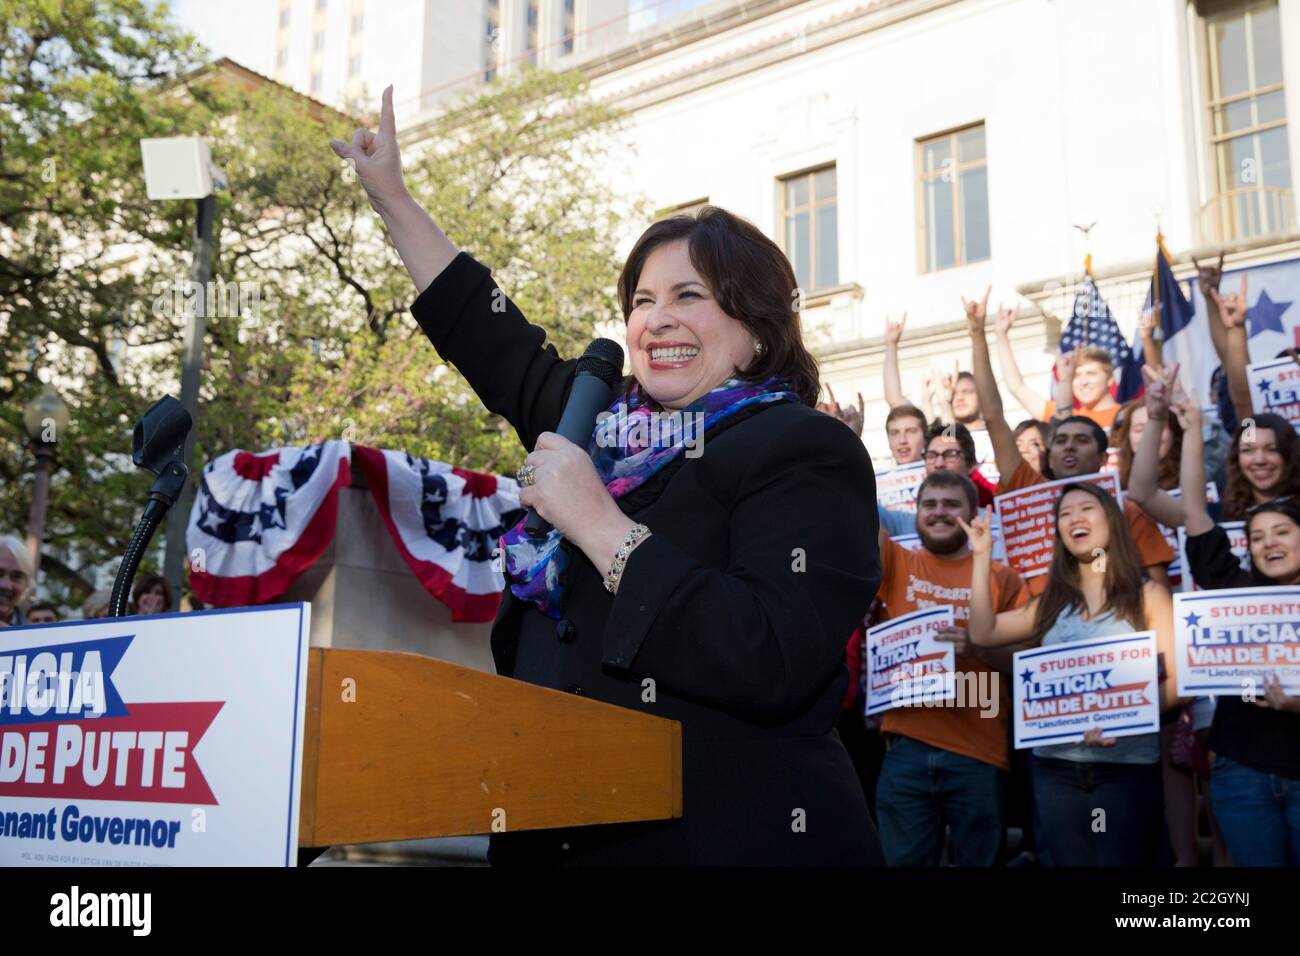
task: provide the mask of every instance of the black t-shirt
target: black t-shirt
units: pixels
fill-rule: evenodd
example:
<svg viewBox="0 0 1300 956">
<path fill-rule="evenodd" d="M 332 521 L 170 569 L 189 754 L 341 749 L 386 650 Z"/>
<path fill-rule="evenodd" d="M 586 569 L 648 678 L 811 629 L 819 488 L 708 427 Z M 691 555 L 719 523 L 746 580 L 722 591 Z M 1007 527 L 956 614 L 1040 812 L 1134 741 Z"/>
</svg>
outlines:
<svg viewBox="0 0 1300 956">
<path fill-rule="evenodd" d="M 1255 770 L 1300 780 L 1300 715 L 1273 710 L 1232 696 L 1219 696 L 1217 700 L 1215 714 L 1209 737 L 1210 749 Z M 1205 590 L 1268 586 L 1273 583 L 1253 569 L 1246 571 L 1241 568 L 1225 531 L 1217 525 L 1203 534 L 1187 536 L 1186 545 L 1187 557 L 1194 580 Z"/>
</svg>

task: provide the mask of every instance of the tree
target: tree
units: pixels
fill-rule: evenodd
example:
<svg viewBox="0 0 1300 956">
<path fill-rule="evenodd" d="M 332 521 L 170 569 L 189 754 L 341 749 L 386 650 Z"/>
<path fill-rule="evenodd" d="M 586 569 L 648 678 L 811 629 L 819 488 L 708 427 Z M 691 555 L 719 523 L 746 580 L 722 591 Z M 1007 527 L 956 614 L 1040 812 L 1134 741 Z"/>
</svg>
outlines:
<svg viewBox="0 0 1300 956">
<path fill-rule="evenodd" d="M 148 136 L 202 135 L 230 180 L 230 192 L 218 194 L 219 231 L 213 272 L 217 295 L 206 302 L 207 333 L 195 466 L 226 451 L 343 438 L 492 471 L 510 471 L 524 456 L 512 431 L 486 412 L 456 371 L 440 361 L 408 313 L 414 291 L 358 185 L 326 144 L 330 135 L 349 137 L 357 122 L 227 63 L 199 67 L 200 49 L 139 0 L 34 5 L 0 0 L 5 43 L 0 65 L 0 272 L 0 527 L 22 528 L 30 493 L 30 458 L 22 439 L 21 408 L 43 379 L 56 380 L 74 410 L 53 483 L 44 562 L 55 597 L 69 603 L 86 593 L 95 568 L 110 565 L 126 545 L 148 484 L 126 458 L 134 419 L 162 393 L 175 389 L 193 220 L 192 202 L 149 203 L 144 196 L 138 139 Z M 485 87 L 434 118 L 407 143 L 409 187 L 460 244 L 494 269 L 502 285 L 565 354 L 577 354 L 599 321 L 617 319 L 615 244 L 629 223 L 645 222 L 649 208 L 642 199 L 615 197 L 591 175 L 621 149 L 619 115 L 589 100 L 581 77 L 531 71 Z"/>
<path fill-rule="evenodd" d="M 124 548 L 141 498 L 121 460 L 134 418 L 143 407 L 137 381 L 123 373 L 114 353 L 127 330 L 133 345 L 173 341 L 176 329 L 143 310 L 140 293 L 152 276 L 179 268 L 169 250 L 182 250 L 183 222 L 158 220 L 144 198 L 138 139 L 192 129 L 192 122 L 180 102 L 157 100 L 157 89 L 195 66 L 191 39 L 164 22 L 164 12 L 137 0 L 34 2 L 0 0 L 0 343 L 0 528 L 24 527 L 31 486 L 31 462 L 21 422 L 23 404 L 39 391 L 41 377 L 58 381 L 74 413 L 69 430 L 59 437 L 59 468 L 54 477 L 43 567 L 61 600 L 74 600 L 90 589 L 85 570 Z M 131 262 L 130 249 L 148 242 L 155 254 Z"/>
</svg>

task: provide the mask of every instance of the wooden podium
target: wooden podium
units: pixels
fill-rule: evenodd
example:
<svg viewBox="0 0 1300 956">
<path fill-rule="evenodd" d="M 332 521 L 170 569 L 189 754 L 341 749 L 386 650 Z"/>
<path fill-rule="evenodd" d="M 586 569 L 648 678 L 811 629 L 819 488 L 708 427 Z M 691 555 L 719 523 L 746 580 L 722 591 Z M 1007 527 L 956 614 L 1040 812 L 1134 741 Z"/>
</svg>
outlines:
<svg viewBox="0 0 1300 956">
<path fill-rule="evenodd" d="M 313 647 L 309 651 L 299 843 L 308 847 L 673 818 L 682 815 L 680 723 L 415 654 Z"/>
</svg>

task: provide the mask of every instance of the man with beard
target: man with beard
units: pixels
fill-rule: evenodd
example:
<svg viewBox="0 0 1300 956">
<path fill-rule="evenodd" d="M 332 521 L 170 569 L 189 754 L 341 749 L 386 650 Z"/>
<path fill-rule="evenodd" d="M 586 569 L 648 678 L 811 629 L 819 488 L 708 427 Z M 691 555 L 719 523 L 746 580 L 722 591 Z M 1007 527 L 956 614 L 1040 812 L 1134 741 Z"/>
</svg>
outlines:
<svg viewBox="0 0 1300 956">
<path fill-rule="evenodd" d="M 1001 398 L 992 370 L 985 330 L 985 308 L 980 302 L 966 302 L 968 330 L 971 338 L 973 363 L 980 400 L 1000 475 L 996 493 L 1001 494 L 1033 486 L 1049 480 L 1091 475 L 1100 472 L 1105 465 L 1109 441 L 1104 428 L 1091 418 L 1073 414 L 1056 425 L 1047 448 L 1047 472 L 1042 474 L 1025 461 L 1012 430 L 1005 419 Z M 1169 586 L 1167 568 L 1175 556 L 1155 522 L 1131 501 L 1123 500 L 1123 509 L 1145 570 L 1149 578 L 1165 587 Z M 1041 594 L 1047 585 L 1048 575 L 1042 574 L 1029 579 L 1028 586 L 1033 595 Z"/>
<path fill-rule="evenodd" d="M 930 472 L 918 491 L 916 529 L 923 547 L 911 552 L 891 540 L 883 529 L 880 536 L 883 579 L 879 593 L 886 620 L 928 607 L 952 605 L 955 625 L 938 633 L 938 639 L 953 642 L 960 698 L 940 705 L 896 707 L 884 713 L 880 729 L 889 742 L 877 790 L 877 815 L 884 854 L 890 866 L 935 866 L 940 863 L 945 827 L 950 830 L 954 862 L 963 866 L 991 866 L 997 861 L 1004 833 L 1006 776 L 1009 770 L 1008 725 L 1011 703 L 1004 675 L 1011 669 L 1011 649 L 995 655 L 972 646 L 967 633 L 973 558 L 958 519 L 968 522 L 977 512 L 977 492 L 971 481 L 959 471 L 940 469 Z M 1024 605 L 1029 594 L 1020 576 L 1006 566 L 994 562 L 992 580 L 993 606 L 1008 610 Z"/>
<path fill-rule="evenodd" d="M 925 462 L 925 472 L 928 477 L 938 471 L 951 470 L 968 477 L 976 486 L 979 507 L 991 504 L 994 492 L 994 487 L 979 474 L 974 441 L 964 425 L 934 422 L 925 434 L 923 455 L 917 456 Z M 880 526 L 892 536 L 916 533 L 915 515 L 911 512 L 877 506 Z"/>
<path fill-rule="evenodd" d="M 11 535 L 2 535 L 0 539 L 0 626 L 19 626 L 27 623 L 19 606 L 34 577 L 32 565 L 25 546 L 19 539 Z"/>
</svg>

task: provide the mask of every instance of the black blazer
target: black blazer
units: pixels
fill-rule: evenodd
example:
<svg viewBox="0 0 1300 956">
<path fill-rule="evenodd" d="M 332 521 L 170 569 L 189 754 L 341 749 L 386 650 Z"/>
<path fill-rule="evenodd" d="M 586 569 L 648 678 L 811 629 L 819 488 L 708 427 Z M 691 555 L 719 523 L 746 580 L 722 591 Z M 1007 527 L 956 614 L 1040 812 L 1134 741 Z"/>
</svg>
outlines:
<svg viewBox="0 0 1300 956">
<path fill-rule="evenodd" d="M 869 608 L 881 579 L 873 469 L 861 441 L 842 423 L 801 403 L 774 403 L 737 416 L 705 434 L 699 457 L 681 456 L 618 504 L 654 532 L 630 555 L 616 596 L 603 589 L 602 573 L 574 548 L 563 620 L 558 623 L 506 591 L 491 637 L 498 673 L 682 722 L 683 732 L 683 816 L 680 820 L 493 835 L 492 863 L 879 864 L 881 855 L 858 777 L 833 727 L 849 680 L 843 654 L 850 634 Z M 439 353 L 463 374 L 488 409 L 508 419 L 527 448 L 559 421 L 577 362 L 564 359 L 498 290 L 488 269 L 463 252 L 417 298 L 411 310 Z"/>
</svg>

